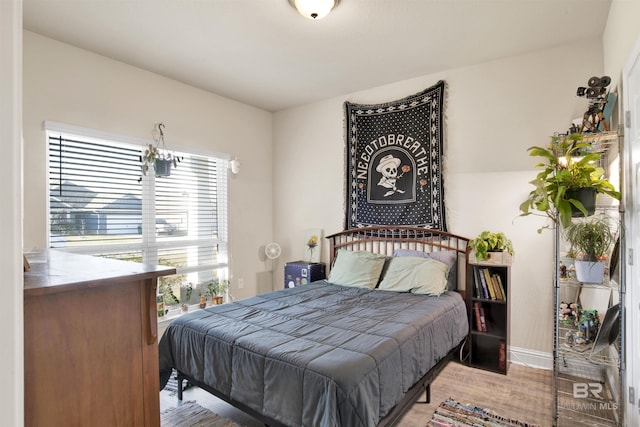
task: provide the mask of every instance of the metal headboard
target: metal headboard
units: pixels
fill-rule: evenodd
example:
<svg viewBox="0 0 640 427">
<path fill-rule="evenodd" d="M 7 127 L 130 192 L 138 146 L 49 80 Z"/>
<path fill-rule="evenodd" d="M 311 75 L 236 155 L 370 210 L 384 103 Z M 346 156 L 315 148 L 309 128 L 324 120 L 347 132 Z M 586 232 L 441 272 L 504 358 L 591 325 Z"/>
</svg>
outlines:
<svg viewBox="0 0 640 427">
<path fill-rule="evenodd" d="M 371 226 L 342 231 L 325 237 L 330 241 L 329 266 L 333 264 L 338 248 L 353 251 L 367 251 L 387 256 L 391 256 L 396 249 L 406 249 L 420 251 L 429 253 L 438 251 L 451 250 L 458 252 L 458 288 L 466 288 L 466 273 L 468 269 L 468 263 L 470 248 L 468 244 L 470 239 L 446 232 L 416 227 L 402 226 Z"/>
</svg>

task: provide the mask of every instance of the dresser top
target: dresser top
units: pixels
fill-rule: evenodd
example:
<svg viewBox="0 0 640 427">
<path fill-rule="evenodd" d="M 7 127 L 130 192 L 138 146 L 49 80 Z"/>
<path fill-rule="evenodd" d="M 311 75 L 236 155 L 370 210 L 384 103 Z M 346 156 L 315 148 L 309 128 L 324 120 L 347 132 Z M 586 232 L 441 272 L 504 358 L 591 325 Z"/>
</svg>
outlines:
<svg viewBox="0 0 640 427">
<path fill-rule="evenodd" d="M 44 295 L 86 288 L 105 286 L 135 280 L 143 280 L 175 274 L 175 268 L 171 267 L 116 260 L 93 256 L 69 253 L 50 249 L 24 254 L 30 265 L 29 271 L 24 272 L 24 297 Z"/>
</svg>

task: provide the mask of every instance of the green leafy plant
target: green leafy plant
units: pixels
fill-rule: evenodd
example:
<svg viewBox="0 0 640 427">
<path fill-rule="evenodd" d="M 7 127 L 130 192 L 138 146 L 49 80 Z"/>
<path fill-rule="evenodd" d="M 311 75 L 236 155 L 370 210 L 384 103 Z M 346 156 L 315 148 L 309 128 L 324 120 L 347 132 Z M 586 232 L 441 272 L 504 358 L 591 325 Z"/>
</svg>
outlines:
<svg viewBox="0 0 640 427">
<path fill-rule="evenodd" d="M 529 155 L 542 158 L 542 162 L 535 165 L 542 169 L 531 183 L 535 188 L 530 192 L 528 198 L 520 204 L 521 216 L 533 214 L 537 211 L 550 218 L 556 225 L 560 223 L 566 228 L 571 225 L 573 210 L 576 209 L 585 216 L 589 214 L 582 202 L 573 197 L 572 191 L 586 188 L 590 188 L 601 194 L 606 194 L 619 200 L 621 196 L 611 183 L 604 178 L 604 169 L 596 165 L 601 156 L 599 153 L 590 152 L 591 145 L 583 142 L 581 134 L 572 134 L 552 137 L 550 146 L 546 148 L 535 146 L 528 148 Z M 537 232 L 549 227 L 545 226 Z"/>
<path fill-rule="evenodd" d="M 165 304 L 170 305 L 176 305 L 180 303 L 179 298 L 174 294 L 173 289 L 170 282 L 166 281 L 161 281 L 159 287 L 159 293 L 164 295 Z"/>
<path fill-rule="evenodd" d="M 186 285 L 182 284 L 181 287 L 181 294 L 184 295 L 183 302 L 183 306 L 187 305 L 191 302 L 191 298 L 193 293 L 193 284 L 189 281 Z"/>
<path fill-rule="evenodd" d="M 469 242 L 469 246 L 476 251 L 476 259 L 480 261 L 489 259 L 488 252 L 499 251 L 506 251 L 513 256 L 514 252 L 511 240 L 507 238 L 505 234 L 501 232 L 496 232 L 484 231 L 474 239 Z"/>
<path fill-rule="evenodd" d="M 207 283 L 207 295 L 211 297 L 224 295 L 228 289 L 229 283 L 227 280 L 220 280 L 216 278 L 211 281 Z"/>
<path fill-rule="evenodd" d="M 607 217 L 592 217 L 582 221 L 573 223 L 562 232 L 564 236 L 571 246 L 578 254 L 580 260 L 593 262 L 605 259 L 608 255 L 616 239 L 617 232 L 615 228 Z"/>
</svg>

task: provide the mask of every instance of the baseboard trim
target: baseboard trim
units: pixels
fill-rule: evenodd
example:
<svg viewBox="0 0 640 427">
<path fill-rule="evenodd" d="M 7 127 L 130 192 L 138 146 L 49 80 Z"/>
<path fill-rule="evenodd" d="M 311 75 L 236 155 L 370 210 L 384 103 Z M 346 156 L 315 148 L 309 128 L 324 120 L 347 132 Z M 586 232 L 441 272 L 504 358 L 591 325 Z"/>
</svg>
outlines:
<svg viewBox="0 0 640 427">
<path fill-rule="evenodd" d="M 552 370 L 553 368 L 553 354 L 529 349 L 511 346 L 509 347 L 510 353 L 510 362 L 514 364 L 522 365 L 537 369 Z"/>
</svg>

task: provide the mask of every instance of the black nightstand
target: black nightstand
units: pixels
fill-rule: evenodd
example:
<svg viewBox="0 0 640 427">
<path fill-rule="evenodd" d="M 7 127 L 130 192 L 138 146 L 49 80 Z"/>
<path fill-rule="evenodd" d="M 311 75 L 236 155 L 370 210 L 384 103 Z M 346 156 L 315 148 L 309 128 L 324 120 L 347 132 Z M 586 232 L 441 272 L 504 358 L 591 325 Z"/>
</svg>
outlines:
<svg viewBox="0 0 640 427">
<path fill-rule="evenodd" d="M 308 283 L 326 278 L 326 267 L 324 263 L 314 263 L 302 261 L 296 261 L 292 262 L 285 263 L 284 288 L 291 288 L 297 286 L 308 284 Z"/>
</svg>

